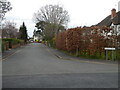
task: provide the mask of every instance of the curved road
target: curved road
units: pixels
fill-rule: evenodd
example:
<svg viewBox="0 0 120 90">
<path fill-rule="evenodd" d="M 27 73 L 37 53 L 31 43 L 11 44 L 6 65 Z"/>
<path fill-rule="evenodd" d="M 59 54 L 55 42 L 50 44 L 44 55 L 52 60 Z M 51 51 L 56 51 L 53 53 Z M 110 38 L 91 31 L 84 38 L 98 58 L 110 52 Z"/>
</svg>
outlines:
<svg viewBox="0 0 120 90">
<path fill-rule="evenodd" d="M 52 53 L 50 49 L 41 44 L 37 43 L 33 43 L 28 45 L 23 48 L 18 49 L 16 52 L 7 58 L 3 60 L 2 64 L 3 66 L 3 88 L 117 88 L 118 86 L 118 65 L 116 64 L 102 63 L 104 64 L 99 63 L 95 63 L 87 62 L 76 60 L 65 60 L 58 58 Z M 55 50 L 54 53 L 56 52 Z"/>
</svg>

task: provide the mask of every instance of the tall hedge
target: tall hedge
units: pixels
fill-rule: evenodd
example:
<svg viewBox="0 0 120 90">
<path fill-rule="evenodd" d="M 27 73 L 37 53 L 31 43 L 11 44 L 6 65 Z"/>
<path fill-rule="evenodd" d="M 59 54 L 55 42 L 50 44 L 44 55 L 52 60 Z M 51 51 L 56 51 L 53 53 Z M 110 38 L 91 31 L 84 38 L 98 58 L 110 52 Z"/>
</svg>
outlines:
<svg viewBox="0 0 120 90">
<path fill-rule="evenodd" d="M 87 56 L 85 55 L 95 56 L 102 57 L 103 53 L 105 56 L 104 52 L 105 52 L 104 48 L 107 47 L 111 47 L 115 48 L 115 42 L 116 38 L 114 37 L 117 37 L 113 34 L 111 35 L 108 33 L 114 33 L 114 30 L 111 28 L 105 26 L 101 27 L 98 27 L 94 26 L 95 27 L 84 27 L 82 28 L 80 27 L 68 29 L 67 31 L 61 32 L 56 35 L 56 47 L 61 50 L 65 50 L 66 51 L 75 53 L 79 50 L 80 55 L 84 55 Z"/>
</svg>

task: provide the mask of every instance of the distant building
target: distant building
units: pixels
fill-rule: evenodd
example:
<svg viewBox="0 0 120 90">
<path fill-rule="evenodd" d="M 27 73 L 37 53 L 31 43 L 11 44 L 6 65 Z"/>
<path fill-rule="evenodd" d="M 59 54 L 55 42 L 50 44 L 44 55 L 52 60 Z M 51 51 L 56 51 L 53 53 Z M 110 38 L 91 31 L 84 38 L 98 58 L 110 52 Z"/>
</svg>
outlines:
<svg viewBox="0 0 120 90">
<path fill-rule="evenodd" d="M 39 30 L 35 31 L 37 30 L 34 30 L 33 35 L 33 40 L 36 42 L 41 42 L 43 38 L 42 35 L 41 31 Z"/>
</svg>

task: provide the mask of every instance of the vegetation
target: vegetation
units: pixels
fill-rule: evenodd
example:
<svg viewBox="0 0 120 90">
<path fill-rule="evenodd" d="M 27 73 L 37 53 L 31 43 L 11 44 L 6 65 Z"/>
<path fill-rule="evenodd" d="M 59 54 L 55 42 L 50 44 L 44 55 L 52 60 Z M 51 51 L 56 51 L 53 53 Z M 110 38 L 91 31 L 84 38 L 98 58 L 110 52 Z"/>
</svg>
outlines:
<svg viewBox="0 0 120 90">
<path fill-rule="evenodd" d="M 2 26 L 2 38 L 18 38 L 18 29 L 16 27 L 16 23 L 8 21 L 6 21 Z"/>
<path fill-rule="evenodd" d="M 5 38 L 7 39 L 2 39 L 2 42 L 6 43 L 4 42 L 9 42 L 9 48 L 11 48 L 12 43 L 14 45 L 22 43 L 23 41 L 19 39 L 9 38 Z"/>
<path fill-rule="evenodd" d="M 111 47 L 115 48 L 116 46 L 116 37 L 113 32 L 114 32 L 113 29 L 112 29 L 108 27 L 105 26 L 101 27 L 85 27 L 81 28 L 83 27 L 72 28 L 66 31 L 60 33 L 56 35 L 56 46 L 59 50 L 63 50 L 68 52 L 73 55 L 85 57 L 92 58 L 105 59 L 105 52 L 104 48 L 107 47 Z M 107 59 L 111 59 L 112 58 L 111 51 L 109 51 L 108 54 L 109 58 Z M 114 53 L 115 57 L 115 60 L 117 55 L 116 56 L 116 52 L 117 54 L 116 50 Z"/>
<path fill-rule="evenodd" d="M 52 41 L 56 34 L 65 29 L 65 27 L 69 21 L 69 16 L 67 11 L 63 9 L 64 8 L 58 5 L 47 5 L 41 8 L 40 9 L 37 13 L 34 14 L 34 19 L 36 23 L 36 27 L 40 30 L 42 31 L 44 39 L 49 41 L 50 42 Z"/>
<path fill-rule="evenodd" d="M 3 20 L 6 12 L 10 11 L 12 9 L 11 4 L 9 1 L 4 0 L 0 0 L 0 19 L 2 19 Z"/>
<path fill-rule="evenodd" d="M 4 51 L 6 47 L 6 43 L 8 42 L 9 44 L 9 48 L 12 48 L 12 45 L 15 45 L 24 43 L 23 40 L 11 38 L 7 38 L 5 39 L 6 38 L 2 39 L 2 53 Z"/>
<path fill-rule="evenodd" d="M 23 25 L 20 27 L 19 32 L 19 39 L 24 40 L 25 43 L 27 43 L 28 38 L 27 29 L 24 22 L 23 21 Z"/>
<path fill-rule="evenodd" d="M 2 41 L 2 47 L 1 48 L 3 49 L 1 49 L 3 53 L 5 50 L 5 41 Z"/>
</svg>

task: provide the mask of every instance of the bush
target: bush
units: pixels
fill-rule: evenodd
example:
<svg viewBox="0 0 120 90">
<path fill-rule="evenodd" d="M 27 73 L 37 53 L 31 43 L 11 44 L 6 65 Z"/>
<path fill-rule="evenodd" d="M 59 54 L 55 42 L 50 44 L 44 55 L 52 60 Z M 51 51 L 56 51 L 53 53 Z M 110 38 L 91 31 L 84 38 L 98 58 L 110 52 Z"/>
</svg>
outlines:
<svg viewBox="0 0 120 90">
<path fill-rule="evenodd" d="M 51 47 L 56 48 L 56 37 L 55 37 L 51 39 L 43 40 L 42 43 L 44 44 L 47 43 L 45 44 Z"/>
<path fill-rule="evenodd" d="M 106 47 L 110 47 L 114 48 L 115 46 L 115 36 L 108 35 L 107 38 L 103 35 L 107 32 L 108 34 L 108 32 L 112 32 L 113 31 L 112 28 L 110 28 L 105 26 L 101 27 L 92 26 L 94 27 L 85 27 L 81 28 L 83 27 L 72 28 L 67 30 L 63 32 L 58 33 L 56 36 L 56 47 L 57 49 L 66 51 L 69 52 L 67 53 L 72 52 L 72 54 L 71 53 L 69 54 L 73 55 L 76 53 L 76 56 L 80 56 L 85 57 L 97 59 L 105 59 L 105 52 L 104 48 Z M 114 54 L 114 58 L 116 61 L 116 56 L 119 60 L 120 56 L 120 52 L 119 51 L 117 55 L 115 50 Z M 112 53 L 110 50 L 108 53 L 108 59 L 111 60 L 112 60 Z"/>
<path fill-rule="evenodd" d="M 5 42 L 2 42 L 1 38 L 0 40 L 1 48 L 1 52 L 4 52 L 5 48 Z"/>
<path fill-rule="evenodd" d="M 1 47 L 4 47 L 6 42 L 9 42 L 9 48 L 13 48 L 12 47 L 11 45 L 15 45 L 23 43 L 23 40 L 11 38 L 6 38 L 2 39 L 2 41 L 3 45 L 2 43 L 3 46 Z"/>
<path fill-rule="evenodd" d="M 56 46 L 56 38 L 54 37 L 53 39 L 48 41 L 51 47 L 55 48 Z"/>
</svg>

